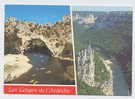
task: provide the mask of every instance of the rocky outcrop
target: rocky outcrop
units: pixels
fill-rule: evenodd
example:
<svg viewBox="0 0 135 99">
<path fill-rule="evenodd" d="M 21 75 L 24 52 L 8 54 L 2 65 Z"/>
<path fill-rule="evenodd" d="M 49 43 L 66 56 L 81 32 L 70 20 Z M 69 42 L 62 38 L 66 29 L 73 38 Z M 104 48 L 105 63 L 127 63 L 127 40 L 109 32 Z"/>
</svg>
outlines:
<svg viewBox="0 0 135 99">
<path fill-rule="evenodd" d="M 97 19 L 94 15 L 89 13 L 90 14 L 80 14 L 74 13 L 73 16 L 73 20 L 76 21 L 76 20 L 80 22 L 78 23 L 82 22 L 80 23 L 86 24 L 90 24 L 95 23 L 96 19 Z"/>
<path fill-rule="evenodd" d="M 106 95 L 113 95 L 113 74 L 112 70 L 110 66 L 112 65 L 112 62 L 109 60 L 103 60 L 103 62 L 106 68 L 110 75 L 110 76 L 109 80 L 105 81 L 101 86 L 101 88 Z"/>
<path fill-rule="evenodd" d="M 105 94 L 106 95 L 113 95 L 113 79 L 111 67 L 110 67 L 112 63 L 110 62 L 112 61 L 102 59 L 103 62 L 107 71 L 109 72 L 110 78 L 107 80 L 103 82 L 105 83 L 101 82 L 97 82 L 95 79 L 95 65 L 96 67 L 95 62 L 94 51 L 91 47 L 90 45 L 88 48 L 81 50 L 79 54 L 78 53 L 77 62 L 77 66 L 78 78 L 82 81 L 84 82 L 88 85 L 92 87 L 100 88 Z"/>
<path fill-rule="evenodd" d="M 94 71 L 95 73 L 95 68 L 94 55 L 94 51 L 91 47 L 90 45 L 87 49 L 82 50 L 79 54 L 78 58 L 77 59 L 77 65 L 78 77 L 83 81 L 89 85 L 92 86 L 94 86 L 94 73 L 95 75 Z"/>
<path fill-rule="evenodd" d="M 41 46 L 38 46 L 42 43 L 42 51 L 46 54 L 50 56 L 58 58 L 61 60 L 65 61 L 69 61 L 73 62 L 73 54 L 72 41 L 71 26 L 71 22 L 70 15 L 65 15 L 67 16 L 63 16 L 63 20 L 61 21 L 59 21 L 54 24 L 38 24 L 33 22 L 21 21 L 20 21 L 15 18 L 11 17 L 6 20 L 5 25 L 5 67 L 4 65 L 5 74 L 4 81 L 7 82 L 12 81 L 24 74 L 28 72 L 33 66 L 34 65 L 29 63 L 30 58 L 29 58 L 26 56 L 25 56 L 27 52 L 34 50 L 36 50 L 35 46 L 41 47 Z M 74 78 L 73 71 L 72 72 L 70 68 L 68 69 L 67 70 L 66 75 L 68 75 L 68 78 L 66 79 L 74 80 L 70 78 Z M 37 45 L 31 45 L 34 44 L 34 41 L 38 42 Z M 43 52 L 40 52 L 38 49 L 39 53 L 41 53 Z M 74 66 L 70 66 L 71 68 Z M 55 66 L 53 67 L 56 67 L 56 63 Z"/>
<path fill-rule="evenodd" d="M 33 22 L 19 21 L 15 18 L 12 17 L 7 19 L 5 25 L 5 49 L 7 52 L 9 48 L 10 50 L 14 51 L 15 50 L 23 54 L 26 49 L 27 51 L 28 47 L 28 46 L 31 40 L 38 39 L 42 40 L 45 44 L 52 54 L 52 56 L 56 57 L 60 57 L 64 49 L 66 44 L 69 43 L 71 44 L 72 43 L 71 26 L 70 17 L 71 16 L 67 15 L 63 17 L 63 21 L 59 22 L 57 22 L 54 24 L 37 24 Z M 6 42 L 8 41 L 9 43 Z"/>
<path fill-rule="evenodd" d="M 20 54 L 19 55 L 17 54 L 12 55 L 14 54 L 9 54 L 4 57 L 5 59 L 4 77 L 4 81 L 6 82 L 11 81 L 17 78 L 23 74 L 27 72 L 32 68 L 32 64 L 29 63 L 29 61 L 30 61 L 28 57 Z"/>
</svg>

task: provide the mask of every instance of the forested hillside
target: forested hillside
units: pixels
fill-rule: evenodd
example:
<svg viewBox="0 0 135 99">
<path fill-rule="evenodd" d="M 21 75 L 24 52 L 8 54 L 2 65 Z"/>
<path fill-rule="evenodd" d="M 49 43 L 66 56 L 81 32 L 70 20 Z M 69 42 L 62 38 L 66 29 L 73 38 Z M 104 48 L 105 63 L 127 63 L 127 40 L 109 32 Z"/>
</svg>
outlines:
<svg viewBox="0 0 135 99">
<path fill-rule="evenodd" d="M 90 44 L 95 51 L 100 53 L 104 56 L 110 58 L 113 56 L 113 58 L 114 56 L 122 68 L 123 72 L 124 72 L 124 76 L 127 82 L 129 88 L 131 93 L 132 77 L 132 36 L 132 12 L 116 11 L 108 12 L 110 13 L 104 12 L 86 12 L 82 13 L 78 11 L 79 12 L 72 13 L 77 15 L 82 18 L 77 20 L 77 19 L 73 21 L 74 32 L 75 42 L 75 46 L 76 56 L 78 56 L 78 54 L 81 50 L 87 48 Z M 95 19 L 95 23 L 87 24 L 84 21 L 83 23 L 83 18 L 84 18 L 90 14 L 94 15 Z M 100 61 L 98 60 L 97 60 L 98 62 Z"/>
</svg>

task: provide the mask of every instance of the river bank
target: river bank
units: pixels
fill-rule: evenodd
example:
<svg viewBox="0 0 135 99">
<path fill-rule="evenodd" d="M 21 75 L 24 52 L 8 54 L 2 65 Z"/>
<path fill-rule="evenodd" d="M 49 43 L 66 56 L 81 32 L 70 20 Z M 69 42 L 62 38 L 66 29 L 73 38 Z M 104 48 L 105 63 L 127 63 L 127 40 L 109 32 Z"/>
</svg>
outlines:
<svg viewBox="0 0 135 99">
<path fill-rule="evenodd" d="M 27 57 L 27 59 L 30 61 L 26 62 L 31 65 L 31 68 L 28 69 L 25 67 L 29 65 L 23 64 L 25 63 L 20 62 L 21 60 L 25 60 L 22 58 L 19 62 L 21 63 L 17 64 L 22 68 L 25 68 L 25 70 L 28 70 L 22 73 L 22 70 L 24 69 L 20 69 L 15 66 L 12 66 L 15 68 L 16 72 L 18 72 L 21 74 L 19 75 L 13 70 L 11 71 L 15 73 L 15 76 L 11 78 L 14 78 L 8 81 L 5 80 L 6 83 L 15 84 L 74 84 L 74 69 L 73 62 L 71 61 L 63 60 L 49 56 L 39 53 L 27 53 L 26 56 L 24 54 L 23 56 Z M 11 60 L 15 65 L 16 61 L 17 60 Z M 18 56 L 22 56 L 23 55 L 15 55 L 17 58 L 18 60 Z M 7 64 L 7 61 L 10 64 L 8 61 L 9 59 L 9 58 L 5 60 Z M 8 71 L 4 74 L 11 74 Z M 14 57 L 14 55 L 12 54 L 9 56 Z M 5 58 L 7 56 L 6 54 Z M 26 66 L 22 66 L 23 65 L 24 65 Z M 6 71 L 6 68 L 5 69 Z"/>
</svg>

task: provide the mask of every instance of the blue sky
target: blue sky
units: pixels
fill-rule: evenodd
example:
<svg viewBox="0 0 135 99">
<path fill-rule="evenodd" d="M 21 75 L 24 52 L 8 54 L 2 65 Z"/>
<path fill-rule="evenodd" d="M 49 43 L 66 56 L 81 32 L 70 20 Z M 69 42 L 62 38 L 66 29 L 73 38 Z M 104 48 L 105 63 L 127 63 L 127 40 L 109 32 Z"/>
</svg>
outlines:
<svg viewBox="0 0 135 99">
<path fill-rule="evenodd" d="M 52 24 L 56 22 L 56 21 L 60 21 L 62 20 L 62 16 L 67 15 L 65 14 L 70 14 L 70 10 L 69 6 L 62 6 L 46 5 L 6 5 L 5 8 L 5 15 L 6 19 L 8 17 L 15 17 L 19 20 L 31 21 L 41 24 L 46 23 L 50 23 Z"/>
<path fill-rule="evenodd" d="M 117 7 L 111 6 L 73 6 L 72 9 L 74 11 L 132 11 L 132 8 L 130 7 L 121 7 L 119 6 L 120 7 L 115 6 Z"/>
</svg>

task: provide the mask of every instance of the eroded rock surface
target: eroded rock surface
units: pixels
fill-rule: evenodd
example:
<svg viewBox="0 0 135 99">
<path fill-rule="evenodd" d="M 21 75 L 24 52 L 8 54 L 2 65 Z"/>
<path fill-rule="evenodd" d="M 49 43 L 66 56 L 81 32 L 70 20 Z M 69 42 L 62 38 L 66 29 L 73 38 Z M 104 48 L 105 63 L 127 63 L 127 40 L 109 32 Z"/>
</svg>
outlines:
<svg viewBox="0 0 135 99">
<path fill-rule="evenodd" d="M 28 57 L 20 54 L 18 55 L 19 54 L 13 55 L 14 54 L 9 54 L 4 57 L 5 59 L 4 77 L 4 81 L 6 82 L 11 81 L 17 78 L 23 74 L 27 72 L 32 68 L 32 64 L 29 63 L 29 61 L 30 61 Z"/>
<path fill-rule="evenodd" d="M 15 18 L 8 18 L 5 24 L 5 43 L 6 51 L 8 51 L 8 49 L 13 50 L 11 51 L 16 51 L 23 54 L 26 49 L 27 51 L 30 40 L 39 39 L 43 41 L 51 52 L 52 54 L 52 56 L 57 57 L 61 56 L 62 53 L 67 43 L 71 44 L 72 43 L 71 26 L 70 17 L 71 16 L 67 15 L 63 17 L 63 21 L 59 22 L 57 22 L 54 24 L 38 24 L 33 22 L 19 21 Z"/>
<path fill-rule="evenodd" d="M 78 68 L 77 72 L 78 70 L 78 75 L 80 79 L 89 85 L 94 86 L 94 76 L 95 68 L 94 55 L 94 51 L 91 47 L 90 45 L 87 49 L 82 50 L 79 54 L 78 58 L 77 59 L 77 70 Z"/>
<path fill-rule="evenodd" d="M 95 73 L 95 67 L 96 67 L 95 63 L 94 48 L 93 50 L 91 46 L 88 47 L 88 48 L 81 50 L 79 54 L 78 53 L 77 62 L 77 66 L 78 78 L 82 81 L 86 83 L 88 85 L 92 87 L 98 88 L 102 90 L 103 91 L 105 95 L 113 95 L 113 77 L 111 68 L 111 64 L 112 64 L 110 60 L 106 60 L 102 59 L 103 62 L 107 71 L 108 71 L 110 76 L 109 75 L 109 79 L 103 82 L 98 82 L 95 80 L 95 76 L 98 76 Z"/>
<path fill-rule="evenodd" d="M 72 61 L 73 63 L 73 52 L 72 43 L 71 24 L 70 15 L 67 15 L 63 17 L 63 21 L 59 21 L 54 24 L 38 24 L 33 22 L 21 21 L 17 20 L 17 19 L 12 17 L 7 19 L 5 23 L 5 69 L 5 82 L 8 82 L 13 80 L 19 77 L 30 70 L 31 69 L 33 65 L 29 63 L 29 59 L 25 54 L 31 46 L 31 42 L 35 40 L 38 40 L 43 42 L 46 49 L 41 49 L 45 52 L 49 52 L 49 56 L 55 57 L 60 59 L 63 60 Z M 68 71 L 68 68 L 66 74 L 71 74 L 68 79 L 73 77 L 72 81 L 74 78 L 73 73 L 72 71 Z M 53 67 L 57 68 L 56 66 Z"/>
</svg>

